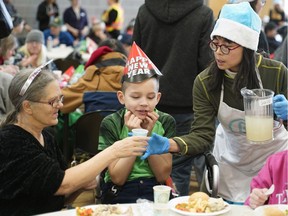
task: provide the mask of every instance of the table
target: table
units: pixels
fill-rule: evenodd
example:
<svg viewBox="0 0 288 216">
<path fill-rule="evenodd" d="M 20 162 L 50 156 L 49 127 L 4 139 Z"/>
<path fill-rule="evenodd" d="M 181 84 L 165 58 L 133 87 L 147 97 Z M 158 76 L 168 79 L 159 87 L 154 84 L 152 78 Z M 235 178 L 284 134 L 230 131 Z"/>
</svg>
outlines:
<svg viewBox="0 0 288 216">
<path fill-rule="evenodd" d="M 60 45 L 62 46 L 52 48 L 51 50 L 47 50 L 47 57 L 50 59 L 64 59 L 74 51 L 74 48 L 70 46 L 66 46 Z"/>
<path fill-rule="evenodd" d="M 151 203 L 142 203 L 140 204 L 121 204 L 120 206 L 126 207 L 131 206 L 133 211 L 133 215 L 136 216 L 184 216 L 181 214 L 179 214 L 169 209 L 159 211 L 157 210 L 153 210 L 153 204 Z M 254 210 L 247 206 L 231 205 L 231 210 L 225 214 L 221 214 L 221 216 L 260 216 L 255 214 Z M 75 208 L 70 210 L 64 210 L 62 211 L 43 214 L 40 215 L 42 216 L 76 216 L 76 212 Z M 86 207 L 96 208 L 98 206 L 96 205 L 91 205 Z"/>
</svg>

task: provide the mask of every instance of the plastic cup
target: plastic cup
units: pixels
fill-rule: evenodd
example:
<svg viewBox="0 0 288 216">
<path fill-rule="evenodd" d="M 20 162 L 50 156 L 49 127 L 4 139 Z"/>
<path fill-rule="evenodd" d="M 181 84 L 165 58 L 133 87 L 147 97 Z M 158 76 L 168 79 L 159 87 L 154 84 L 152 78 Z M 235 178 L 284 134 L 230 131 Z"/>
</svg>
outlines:
<svg viewBox="0 0 288 216">
<path fill-rule="evenodd" d="M 169 201 L 171 189 L 171 187 L 164 185 L 158 185 L 153 187 L 154 199 L 154 208 L 157 209 L 163 209 L 163 210 L 167 208 L 167 204 Z"/>
<path fill-rule="evenodd" d="M 144 129 L 140 129 L 142 128 L 138 129 L 132 129 L 132 132 L 133 136 L 145 136 L 146 137 L 148 133 L 148 130 Z"/>
</svg>

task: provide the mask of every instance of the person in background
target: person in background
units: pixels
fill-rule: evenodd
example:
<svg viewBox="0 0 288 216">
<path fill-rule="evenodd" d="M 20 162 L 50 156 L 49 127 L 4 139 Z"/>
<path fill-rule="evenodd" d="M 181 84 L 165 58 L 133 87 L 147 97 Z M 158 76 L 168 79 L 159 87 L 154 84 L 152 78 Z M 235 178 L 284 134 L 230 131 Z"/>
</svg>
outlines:
<svg viewBox="0 0 288 216">
<path fill-rule="evenodd" d="M 134 18 L 132 18 L 129 22 L 125 30 L 125 33 L 132 35 L 133 35 L 134 28 L 135 22 L 136 19 Z"/>
<path fill-rule="evenodd" d="M 12 17 L 13 27 L 12 33 L 15 37 L 17 41 L 18 46 L 20 46 L 24 45 L 25 41 L 25 36 L 22 35 L 24 28 L 25 21 L 24 21 L 22 17 L 15 15 L 17 16 Z"/>
<path fill-rule="evenodd" d="M 269 22 L 265 25 L 264 30 L 264 31 L 266 35 L 269 47 L 270 53 L 270 54 L 274 54 L 275 50 L 281 45 L 281 42 L 276 40 L 277 30 L 277 25 L 273 22 Z"/>
<path fill-rule="evenodd" d="M 17 49 L 17 43 L 16 38 L 12 35 L 14 34 L 10 34 L 8 37 L 1 39 L 0 40 L 0 73 L 4 72 L 9 74 L 13 76 L 18 72 L 19 72 L 19 67 L 16 65 L 14 65 L 15 61 L 15 56 L 14 58 L 15 52 L 16 47 Z"/>
<path fill-rule="evenodd" d="M 279 27 L 283 26 L 286 20 L 286 17 L 284 9 L 282 7 L 282 0 L 273 0 L 273 7 L 274 8 L 270 9 L 269 14 L 270 22 L 274 22 L 277 26 L 278 27 Z"/>
<path fill-rule="evenodd" d="M 123 157 L 140 156 L 146 148 L 148 138 L 144 137 L 130 137 L 117 142 L 113 145 L 80 165 L 68 168 L 58 147 L 53 136 L 48 132 L 47 127 L 58 124 L 58 111 L 63 105 L 63 98 L 57 77 L 50 71 L 42 69 L 46 66 L 44 65 L 34 70 L 28 69 L 16 74 L 11 83 L 9 89 L 9 96 L 15 108 L 7 117 L 0 127 L 0 171 L 1 175 L 0 182 L 0 202 L 1 214 L 6 215 L 20 215 L 25 216 L 61 210 L 64 206 L 64 203 L 69 203 L 75 199 L 83 190 L 95 188 L 96 184 L 96 176 L 113 161 Z"/>
<path fill-rule="evenodd" d="M 62 93 L 65 97 L 64 105 L 60 109 L 62 113 L 67 113 L 75 111 L 78 108 L 83 105 L 83 95 L 85 91 L 116 91 L 121 89 L 121 78 L 123 74 L 124 67 L 127 59 L 127 55 L 125 50 L 120 42 L 114 39 L 107 39 L 99 44 L 98 49 L 93 52 L 89 60 L 85 65 L 85 74 L 79 78 L 77 82 L 70 86 L 68 86 L 62 89 Z"/>
<path fill-rule="evenodd" d="M 117 96 L 120 103 L 126 107 L 106 117 L 105 117 L 101 123 L 98 149 L 102 151 L 112 145 L 119 140 L 125 139 L 132 130 L 138 128 L 146 129 L 148 132 L 147 136 L 153 136 L 154 133 L 169 137 L 175 136 L 175 120 L 168 114 L 159 111 L 154 108 L 159 101 L 162 94 L 159 91 L 159 79 L 162 74 L 139 47 L 134 43 L 127 62 L 122 80 L 122 90 L 117 92 Z M 105 182 L 101 187 L 103 188 L 101 201 L 105 204 L 128 203 L 136 203 L 137 198 L 146 199 L 153 201 L 153 186 L 164 183 L 170 175 L 172 168 L 172 155 L 170 153 L 166 154 L 149 156 L 145 161 L 138 157 L 133 156 L 113 161 L 109 166 L 104 178 Z M 136 69 L 133 65 L 139 65 Z M 146 62 L 146 64 L 141 64 L 141 62 Z"/>
<path fill-rule="evenodd" d="M 18 52 L 24 53 L 23 54 L 23 58 L 19 63 L 20 68 L 22 67 L 26 68 L 27 67 L 31 67 L 35 68 L 43 64 L 47 61 L 47 50 L 44 44 L 44 38 L 43 33 L 39 30 L 34 29 L 29 32 L 26 37 L 25 44 L 21 47 L 20 47 Z"/>
<path fill-rule="evenodd" d="M 276 60 L 281 61 L 287 68 L 288 66 L 288 41 L 287 37 L 288 39 L 287 35 L 284 40 L 285 41 L 282 41 L 281 45 L 276 49 L 274 53 L 274 57 L 272 57 Z"/>
<path fill-rule="evenodd" d="M 0 120 L 1 122 L 4 118 L 6 114 L 7 114 L 14 109 L 14 107 L 9 97 L 8 93 L 8 89 L 13 77 L 11 74 L 5 73 L 2 70 L 1 72 L 1 67 L 0 70 Z"/>
<path fill-rule="evenodd" d="M 176 121 L 176 135 L 179 136 L 189 133 L 193 119 L 193 113 L 192 90 L 194 80 L 198 73 L 206 68 L 212 58 L 212 52 L 209 48 L 209 36 L 213 28 L 214 21 L 213 12 L 210 8 L 204 5 L 202 0 L 146 0 L 144 4 L 140 7 L 135 21 L 133 39 L 136 43 L 149 57 L 164 75 L 160 80 L 160 91 L 163 95 L 157 106 L 158 110 L 168 113 L 173 116 Z M 190 186 L 190 177 L 193 163 L 195 169 L 198 183 L 200 184 L 203 175 L 204 167 L 204 156 L 194 156 L 181 156 L 173 155 L 173 163 L 172 178 L 181 196 L 189 195 Z"/>
<path fill-rule="evenodd" d="M 106 31 L 112 38 L 117 39 L 120 34 L 121 30 L 123 26 L 124 20 L 124 12 L 121 6 L 120 1 L 121 0 L 107 0 L 108 6 L 109 6 L 107 10 L 104 11 L 102 16 L 102 20 L 106 25 Z"/>
<path fill-rule="evenodd" d="M 10 62 L 11 58 L 15 55 L 15 50 L 17 47 L 17 42 L 15 37 L 11 34 L 8 37 L 1 39 L 0 44 L 0 65 L 7 64 L 13 64 L 13 62 Z"/>
<path fill-rule="evenodd" d="M 44 39 L 46 47 L 47 45 L 47 41 L 49 37 L 51 37 L 53 42 L 53 47 L 56 47 L 60 45 L 60 44 L 64 44 L 67 46 L 73 46 L 74 39 L 69 32 L 61 30 L 62 26 L 62 21 L 60 17 L 55 17 L 51 22 L 49 25 L 49 29 L 44 30 L 43 35 L 44 33 Z"/>
<path fill-rule="evenodd" d="M 132 46 L 132 35 L 131 35 L 127 33 L 123 33 L 118 36 L 118 40 L 123 44 L 123 46 L 125 49 L 127 53 L 127 55 L 129 54 Z"/>
<path fill-rule="evenodd" d="M 84 10 L 81 6 L 81 0 L 70 0 L 71 2 L 71 7 L 68 7 L 64 12 L 63 16 L 63 20 L 67 28 L 68 32 L 70 32 L 72 36 L 73 36 L 75 40 L 81 40 L 85 38 L 89 32 L 88 20 L 88 16 L 86 10 Z"/>
<path fill-rule="evenodd" d="M 18 13 L 17 9 L 15 7 L 12 3 L 11 0 L 3 0 L 4 3 L 8 12 L 12 18 L 17 16 L 20 17 L 21 17 Z M 24 20 L 24 28 L 26 32 L 28 32 L 32 30 L 31 26 Z"/>
<path fill-rule="evenodd" d="M 59 16 L 59 10 L 56 0 L 44 0 L 43 2 L 39 4 L 37 11 L 37 20 L 39 23 L 39 30 L 43 31 L 49 28 L 49 24 L 54 18 Z"/>
<path fill-rule="evenodd" d="M 263 30 L 261 28 L 259 39 L 258 48 L 257 52 L 258 52 L 265 56 L 265 57 L 269 57 L 270 53 L 268 43 L 267 38 Z M 264 6 L 266 2 L 266 0 L 228 0 L 228 3 L 232 3 L 249 2 L 250 4 L 250 5 L 257 14 L 259 14 Z"/>
<path fill-rule="evenodd" d="M 187 135 L 170 139 L 164 137 L 157 143 L 148 142 L 155 147 L 166 149 L 169 145 L 169 152 L 179 152 L 184 155 L 189 154 L 193 155 L 203 153 L 211 148 L 211 143 L 214 141 L 213 155 L 218 163 L 220 174 L 220 181 L 218 187 L 218 195 L 230 203 L 239 204 L 243 204 L 250 193 L 249 186 L 252 179 L 259 171 L 263 166 L 268 157 L 273 154 L 287 149 L 288 143 L 288 135 L 287 131 L 283 125 L 274 130 L 274 138 L 270 143 L 258 145 L 250 144 L 247 140 L 245 126 L 245 114 L 243 100 L 240 90 L 245 87 L 249 89 L 263 88 L 272 90 L 276 95 L 281 94 L 288 96 L 287 82 L 288 80 L 288 69 L 280 62 L 266 58 L 256 52 L 258 45 L 259 35 L 261 27 L 261 20 L 247 1 L 237 4 L 225 4 L 222 8 L 220 15 L 211 34 L 210 48 L 214 51 L 214 55 L 215 59 L 208 68 L 199 74 L 195 80 L 193 88 L 193 106 L 195 113 L 195 119 L 192 125 L 191 132 Z M 215 129 L 215 116 L 219 120 L 219 125 Z M 161 150 L 152 152 L 154 153 L 166 152 Z M 277 124 L 277 117 L 275 116 L 274 123 Z"/>
<path fill-rule="evenodd" d="M 90 32 L 87 37 L 89 37 L 91 39 L 98 45 L 103 41 L 107 39 L 108 39 L 108 35 L 105 32 L 105 23 L 100 21 L 95 21 L 97 22 L 93 23 L 92 28 L 91 26 Z"/>
</svg>

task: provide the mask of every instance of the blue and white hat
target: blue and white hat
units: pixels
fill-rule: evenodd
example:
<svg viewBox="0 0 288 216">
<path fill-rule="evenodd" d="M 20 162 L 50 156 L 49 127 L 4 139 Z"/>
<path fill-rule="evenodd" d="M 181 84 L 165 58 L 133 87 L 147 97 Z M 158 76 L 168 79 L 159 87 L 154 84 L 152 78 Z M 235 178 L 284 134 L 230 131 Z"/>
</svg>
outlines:
<svg viewBox="0 0 288 216">
<path fill-rule="evenodd" d="M 210 36 L 211 40 L 215 36 L 220 36 L 232 41 L 242 46 L 256 51 L 258 46 L 259 39 L 259 35 L 261 30 L 261 20 L 257 13 L 254 11 L 248 2 L 243 2 L 238 4 L 225 4 L 221 10 L 219 17 Z"/>
</svg>

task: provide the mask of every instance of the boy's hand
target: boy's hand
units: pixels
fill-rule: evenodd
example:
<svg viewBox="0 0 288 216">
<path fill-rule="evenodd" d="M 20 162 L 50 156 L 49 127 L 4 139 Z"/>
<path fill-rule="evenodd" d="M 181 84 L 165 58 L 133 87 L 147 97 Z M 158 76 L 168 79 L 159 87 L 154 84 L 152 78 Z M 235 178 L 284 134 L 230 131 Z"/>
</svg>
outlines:
<svg viewBox="0 0 288 216">
<path fill-rule="evenodd" d="M 159 116 L 156 112 L 152 111 L 154 112 L 148 112 L 146 117 L 141 124 L 141 128 L 146 129 L 149 131 L 148 134 L 151 134 L 153 128 L 159 117 Z"/>
<path fill-rule="evenodd" d="M 148 147 L 144 154 L 141 158 L 143 160 L 150 156 L 151 155 L 158 154 L 162 154 L 167 153 L 169 152 L 170 142 L 169 144 L 169 139 L 165 137 L 163 137 L 154 133 L 153 133 L 151 137 L 148 142 Z"/>
<path fill-rule="evenodd" d="M 127 111 L 124 117 L 125 125 L 128 127 L 129 131 L 130 131 L 135 128 L 141 128 L 141 124 L 142 120 L 140 119 L 130 111 Z"/>
</svg>

